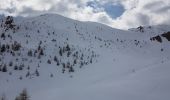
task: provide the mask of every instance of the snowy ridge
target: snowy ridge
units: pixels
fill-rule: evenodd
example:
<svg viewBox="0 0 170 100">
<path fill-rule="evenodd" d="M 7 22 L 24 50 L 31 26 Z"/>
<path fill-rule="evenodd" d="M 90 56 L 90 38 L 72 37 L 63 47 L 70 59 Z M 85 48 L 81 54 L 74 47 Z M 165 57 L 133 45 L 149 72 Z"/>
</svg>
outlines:
<svg viewBox="0 0 170 100">
<path fill-rule="evenodd" d="M 170 93 L 170 80 L 169 76 L 170 68 L 169 66 L 170 62 L 170 43 L 166 37 L 169 36 L 170 26 L 166 25 L 140 27 L 135 29 L 123 30 L 115 29 L 98 23 L 88 22 L 82 22 L 66 18 L 62 16 L 53 14 L 46 14 L 35 17 L 28 18 L 20 17 L 15 18 L 10 16 L 6 17 L 0 17 L 0 85 L 0 97 L 4 94 L 6 95 L 7 99 L 12 100 L 25 88 L 27 89 L 30 96 L 30 100 L 75 100 L 126 100 L 168 100 L 170 97 L 168 93 Z M 156 35 L 161 36 L 162 42 L 157 41 Z M 166 33 L 169 35 L 161 35 Z"/>
</svg>

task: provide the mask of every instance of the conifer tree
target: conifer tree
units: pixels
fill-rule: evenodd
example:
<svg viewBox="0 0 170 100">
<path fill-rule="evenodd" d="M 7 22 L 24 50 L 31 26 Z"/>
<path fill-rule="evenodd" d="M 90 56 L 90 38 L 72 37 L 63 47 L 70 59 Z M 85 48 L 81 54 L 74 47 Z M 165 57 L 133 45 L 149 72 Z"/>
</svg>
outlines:
<svg viewBox="0 0 170 100">
<path fill-rule="evenodd" d="M 39 72 L 37 68 L 35 72 L 36 76 L 39 76 Z"/>
<path fill-rule="evenodd" d="M 5 63 L 2 69 L 2 72 L 7 72 L 7 67 Z"/>
<path fill-rule="evenodd" d="M 21 92 L 23 93 L 19 93 L 21 94 L 14 99 L 16 100 L 31 100 L 28 98 L 30 98 L 28 94 L 26 89 L 25 89 Z"/>
</svg>

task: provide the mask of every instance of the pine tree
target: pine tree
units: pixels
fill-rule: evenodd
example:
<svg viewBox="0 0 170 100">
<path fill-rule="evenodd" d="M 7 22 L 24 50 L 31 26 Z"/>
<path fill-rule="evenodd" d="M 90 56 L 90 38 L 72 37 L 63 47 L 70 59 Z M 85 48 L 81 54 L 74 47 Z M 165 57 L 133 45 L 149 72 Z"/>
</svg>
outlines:
<svg viewBox="0 0 170 100">
<path fill-rule="evenodd" d="M 21 81 L 23 79 L 21 75 L 19 78 Z"/>
<path fill-rule="evenodd" d="M 83 61 L 81 61 L 80 63 L 80 67 L 81 69 L 84 65 Z"/>
<path fill-rule="evenodd" d="M 53 76 L 53 74 L 50 74 L 51 79 Z"/>
<path fill-rule="evenodd" d="M 70 48 L 68 44 L 67 43 L 66 50 L 66 51 L 70 51 Z"/>
<path fill-rule="evenodd" d="M 23 93 L 19 93 L 21 94 L 14 99 L 16 100 L 31 100 L 28 98 L 30 98 L 28 94 L 26 89 L 25 89 L 21 92 Z"/>
<path fill-rule="evenodd" d="M 5 63 L 2 69 L 2 72 L 7 72 L 7 68 Z"/>
<path fill-rule="evenodd" d="M 5 37 L 6 37 L 4 33 L 2 33 L 1 36 L 1 38 L 5 39 Z"/>
<path fill-rule="evenodd" d="M 49 64 L 51 64 L 51 61 L 49 60 L 46 62 Z"/>
<path fill-rule="evenodd" d="M 92 57 L 90 60 L 90 63 L 92 63 Z"/>
<path fill-rule="evenodd" d="M 62 73 L 66 72 L 65 71 L 65 68 L 62 68 Z"/>
<path fill-rule="evenodd" d="M 30 76 L 30 72 L 28 71 L 26 75 L 26 77 L 29 77 Z"/>
<path fill-rule="evenodd" d="M 72 54 L 71 53 L 69 50 L 67 53 L 67 57 L 68 57 Z"/>
<path fill-rule="evenodd" d="M 77 60 L 75 58 L 74 60 L 74 64 L 77 64 Z"/>
<path fill-rule="evenodd" d="M 4 93 L 1 98 L 0 96 L 0 100 L 6 100 L 6 97 Z"/>
<path fill-rule="evenodd" d="M 30 66 L 28 64 L 27 70 L 30 70 Z"/>
<path fill-rule="evenodd" d="M 54 61 L 57 62 L 58 60 L 56 56 L 54 56 Z"/>
<path fill-rule="evenodd" d="M 19 69 L 19 70 L 23 70 L 23 68 L 20 64 Z"/>
<path fill-rule="evenodd" d="M 35 72 L 36 76 L 39 76 L 39 72 L 37 68 Z"/>
<path fill-rule="evenodd" d="M 21 44 L 19 43 L 16 42 L 18 41 L 14 41 L 14 44 L 12 44 L 12 49 L 13 51 L 17 51 L 20 50 L 21 46 Z"/>
<path fill-rule="evenodd" d="M 13 66 L 13 62 L 11 62 L 13 61 L 9 62 L 9 66 Z"/>
<path fill-rule="evenodd" d="M 19 96 L 18 96 L 14 99 L 17 100 L 21 100 Z"/>
<path fill-rule="evenodd" d="M 29 50 L 28 52 L 28 56 L 32 56 L 33 55 L 32 50 Z"/>
<path fill-rule="evenodd" d="M 82 54 L 80 59 L 83 60 L 84 55 Z"/>
<path fill-rule="evenodd" d="M 44 55 L 43 49 L 40 49 L 40 51 L 39 55 Z"/>
<path fill-rule="evenodd" d="M 5 52 L 6 50 L 6 48 L 4 44 L 3 44 L 1 48 L 1 52 Z"/>
<path fill-rule="evenodd" d="M 69 72 L 74 72 L 74 70 L 72 66 L 69 68 Z"/>
<path fill-rule="evenodd" d="M 62 49 L 60 47 L 59 53 L 61 57 L 62 55 Z"/>
<path fill-rule="evenodd" d="M 57 66 L 61 65 L 60 64 L 58 59 L 55 55 L 54 57 L 54 61 L 57 62 Z"/>
<path fill-rule="evenodd" d="M 18 66 L 16 64 L 14 67 L 14 70 L 18 70 Z"/>
</svg>

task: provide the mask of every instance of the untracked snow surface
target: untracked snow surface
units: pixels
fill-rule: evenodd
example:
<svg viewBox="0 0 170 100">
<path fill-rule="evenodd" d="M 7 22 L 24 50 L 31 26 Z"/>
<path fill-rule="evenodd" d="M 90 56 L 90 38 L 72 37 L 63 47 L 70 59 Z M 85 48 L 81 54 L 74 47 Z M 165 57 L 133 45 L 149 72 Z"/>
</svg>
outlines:
<svg viewBox="0 0 170 100">
<path fill-rule="evenodd" d="M 0 18 L 1 27 L 0 28 L 0 70 L 0 99 L 4 94 L 7 100 L 14 100 L 17 95 L 26 87 L 31 100 L 170 100 L 170 41 L 160 35 L 170 30 L 170 26 L 166 25 L 152 26 L 136 28 L 127 30 L 128 31 L 115 29 L 98 23 L 88 22 L 81 22 L 66 18 L 62 16 L 51 14 L 47 14 L 36 17 L 28 18 L 22 18 L 4 17 Z M 162 43 L 156 40 L 152 41 L 151 38 L 158 35 L 161 37 Z M 4 70 L 4 66 L 6 66 L 6 71 Z"/>
</svg>

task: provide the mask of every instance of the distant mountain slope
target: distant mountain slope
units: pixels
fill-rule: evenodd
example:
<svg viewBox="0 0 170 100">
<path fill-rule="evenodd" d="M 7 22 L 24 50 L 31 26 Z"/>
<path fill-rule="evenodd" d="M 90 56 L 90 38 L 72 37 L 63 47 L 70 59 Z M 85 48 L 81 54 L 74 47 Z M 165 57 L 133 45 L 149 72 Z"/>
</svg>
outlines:
<svg viewBox="0 0 170 100">
<path fill-rule="evenodd" d="M 168 100 L 170 97 L 168 94 L 170 91 L 169 67 L 170 61 L 170 47 L 169 36 L 170 26 L 164 25 L 134 28 L 126 31 L 112 28 L 102 24 L 91 22 L 82 22 L 66 18 L 62 16 L 53 14 L 46 14 L 35 17 L 20 17 L 4 16 L 0 17 L 0 98 L 4 93 L 8 99 L 11 100 L 19 94 L 22 89 L 26 88 L 31 97 L 30 100 L 57 100 L 55 99 L 64 100 L 114 100 L 112 99 L 121 100 L 159 100 L 163 97 L 163 100 Z"/>
</svg>

